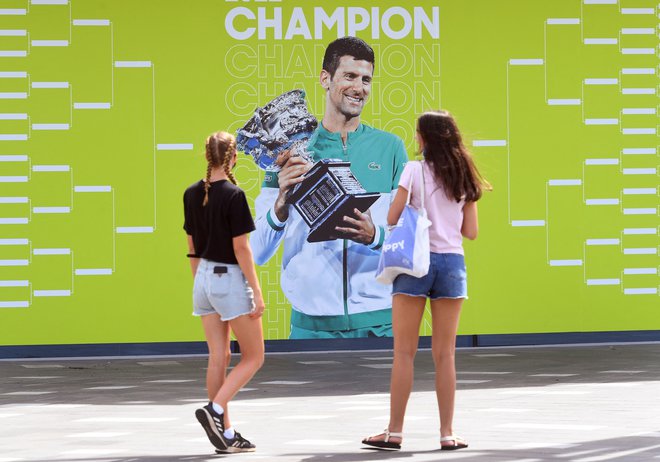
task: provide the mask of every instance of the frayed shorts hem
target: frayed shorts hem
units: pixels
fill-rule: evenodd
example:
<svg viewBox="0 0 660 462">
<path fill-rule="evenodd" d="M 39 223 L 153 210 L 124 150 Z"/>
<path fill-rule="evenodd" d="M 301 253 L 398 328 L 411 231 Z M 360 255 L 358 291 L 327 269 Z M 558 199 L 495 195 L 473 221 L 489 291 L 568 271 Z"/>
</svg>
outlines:
<svg viewBox="0 0 660 462">
<path fill-rule="evenodd" d="M 199 313 L 194 312 L 191 314 L 195 317 L 201 317 L 199 318 L 209 315 L 216 314 L 220 316 L 221 318 L 220 320 L 224 322 L 230 321 L 235 319 L 241 316 L 245 316 L 250 314 L 254 311 L 252 310 L 250 311 L 245 313 L 241 313 L 227 318 L 222 317 L 219 313 L 215 312 L 211 312 Z"/>
<path fill-rule="evenodd" d="M 393 291 L 392 296 L 397 295 L 403 295 L 420 298 L 428 298 L 426 294 L 411 294 L 403 292 L 394 292 Z"/>
<path fill-rule="evenodd" d="M 456 296 L 452 297 L 448 296 L 430 297 L 428 295 L 424 294 L 411 294 L 403 292 L 393 292 L 392 295 L 403 295 L 420 298 L 429 298 L 430 300 L 449 299 L 466 299 L 470 298 L 466 295 Z"/>
</svg>

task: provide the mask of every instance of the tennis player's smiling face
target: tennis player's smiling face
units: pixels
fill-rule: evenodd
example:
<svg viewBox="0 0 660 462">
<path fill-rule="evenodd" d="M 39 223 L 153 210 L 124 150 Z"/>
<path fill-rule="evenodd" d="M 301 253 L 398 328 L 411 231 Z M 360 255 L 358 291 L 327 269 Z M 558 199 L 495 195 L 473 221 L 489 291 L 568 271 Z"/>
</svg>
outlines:
<svg viewBox="0 0 660 462">
<path fill-rule="evenodd" d="M 341 56 L 339 65 L 333 77 L 324 70 L 321 77 L 322 85 L 327 89 L 326 108 L 336 117 L 342 116 L 346 121 L 360 116 L 370 93 L 373 74 L 373 64 L 365 60 L 356 60 L 350 55 Z"/>
</svg>

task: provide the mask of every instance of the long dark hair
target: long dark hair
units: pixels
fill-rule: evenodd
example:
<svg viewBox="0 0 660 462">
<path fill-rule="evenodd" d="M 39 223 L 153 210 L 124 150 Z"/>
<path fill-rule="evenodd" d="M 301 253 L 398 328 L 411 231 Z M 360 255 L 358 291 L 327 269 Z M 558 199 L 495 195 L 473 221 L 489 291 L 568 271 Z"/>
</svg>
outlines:
<svg viewBox="0 0 660 462">
<path fill-rule="evenodd" d="M 475 165 L 471 155 L 463 143 L 459 129 L 452 115 L 446 110 L 424 112 L 417 120 L 417 130 L 424 143 L 424 159 L 429 163 L 437 183 L 442 185 L 447 196 L 458 201 L 473 202 L 479 200 L 484 189 L 490 190 L 491 188 L 488 182 L 483 179 Z"/>
</svg>

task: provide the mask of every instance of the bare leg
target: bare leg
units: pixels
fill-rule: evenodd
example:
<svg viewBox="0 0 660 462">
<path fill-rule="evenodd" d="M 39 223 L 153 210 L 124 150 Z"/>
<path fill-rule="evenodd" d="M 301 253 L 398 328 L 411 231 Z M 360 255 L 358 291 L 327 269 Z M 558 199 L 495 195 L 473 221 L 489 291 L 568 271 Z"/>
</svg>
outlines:
<svg viewBox="0 0 660 462">
<path fill-rule="evenodd" d="M 455 358 L 455 345 L 461 307 L 464 299 L 438 299 L 431 301 L 432 321 L 432 353 L 435 365 L 435 381 L 437 400 L 439 409 L 441 437 L 453 435 L 453 423 L 456 383 Z"/>
<path fill-rule="evenodd" d="M 420 325 L 426 301 L 425 297 L 416 297 L 400 294 L 393 295 L 392 318 L 394 342 L 394 357 L 391 375 L 390 398 L 390 419 L 388 427 L 390 432 L 402 432 L 405 411 L 412 388 L 414 372 L 414 360 L 418 345 Z M 371 441 L 384 441 L 386 435 L 380 434 L 367 439 Z M 401 443 L 401 438 L 393 436 L 389 439 L 394 443 Z"/>
<path fill-rule="evenodd" d="M 390 415 L 389 430 L 393 432 L 402 432 L 404 417 L 407 404 L 412 389 L 414 374 L 414 361 L 417 350 L 419 338 L 419 330 L 426 302 L 426 297 L 415 297 L 396 293 L 393 297 L 393 314 L 394 356 L 391 376 L 390 399 Z"/>
<path fill-rule="evenodd" d="M 254 319 L 244 315 L 229 321 L 231 329 L 236 337 L 241 349 L 241 358 L 239 362 L 230 372 L 213 400 L 224 408 L 225 412 L 224 422 L 226 428 L 231 426 L 228 414 L 228 403 L 235 395 L 252 377 L 262 365 L 264 360 L 264 345 L 262 329 L 262 322 L 261 318 Z"/>
<path fill-rule="evenodd" d="M 207 393 L 209 401 L 212 401 L 215 396 L 224 383 L 227 368 L 230 362 L 231 357 L 230 344 L 229 323 L 221 321 L 219 314 L 209 314 L 202 317 L 202 321 L 208 346 L 209 352 L 208 364 L 206 378 Z"/>
</svg>

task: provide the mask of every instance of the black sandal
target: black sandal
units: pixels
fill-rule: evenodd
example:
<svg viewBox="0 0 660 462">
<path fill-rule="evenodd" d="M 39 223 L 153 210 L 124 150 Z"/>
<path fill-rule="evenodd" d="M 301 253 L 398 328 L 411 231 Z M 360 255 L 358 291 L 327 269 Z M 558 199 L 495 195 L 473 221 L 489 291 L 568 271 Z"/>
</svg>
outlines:
<svg viewBox="0 0 660 462">
<path fill-rule="evenodd" d="M 401 443 L 391 442 L 389 438 L 393 437 L 402 439 L 402 432 L 390 432 L 389 429 L 385 429 L 382 433 L 385 437 L 383 441 L 371 439 L 380 436 L 380 434 L 370 436 L 362 440 L 362 444 L 373 447 L 378 449 L 397 450 L 401 450 Z"/>
<path fill-rule="evenodd" d="M 458 436 L 450 435 L 451 436 L 440 437 L 441 446 L 441 450 L 456 450 L 466 448 L 469 446 L 462 438 Z M 442 445 L 442 442 L 447 442 L 451 441 L 455 444 L 449 445 Z"/>
</svg>

